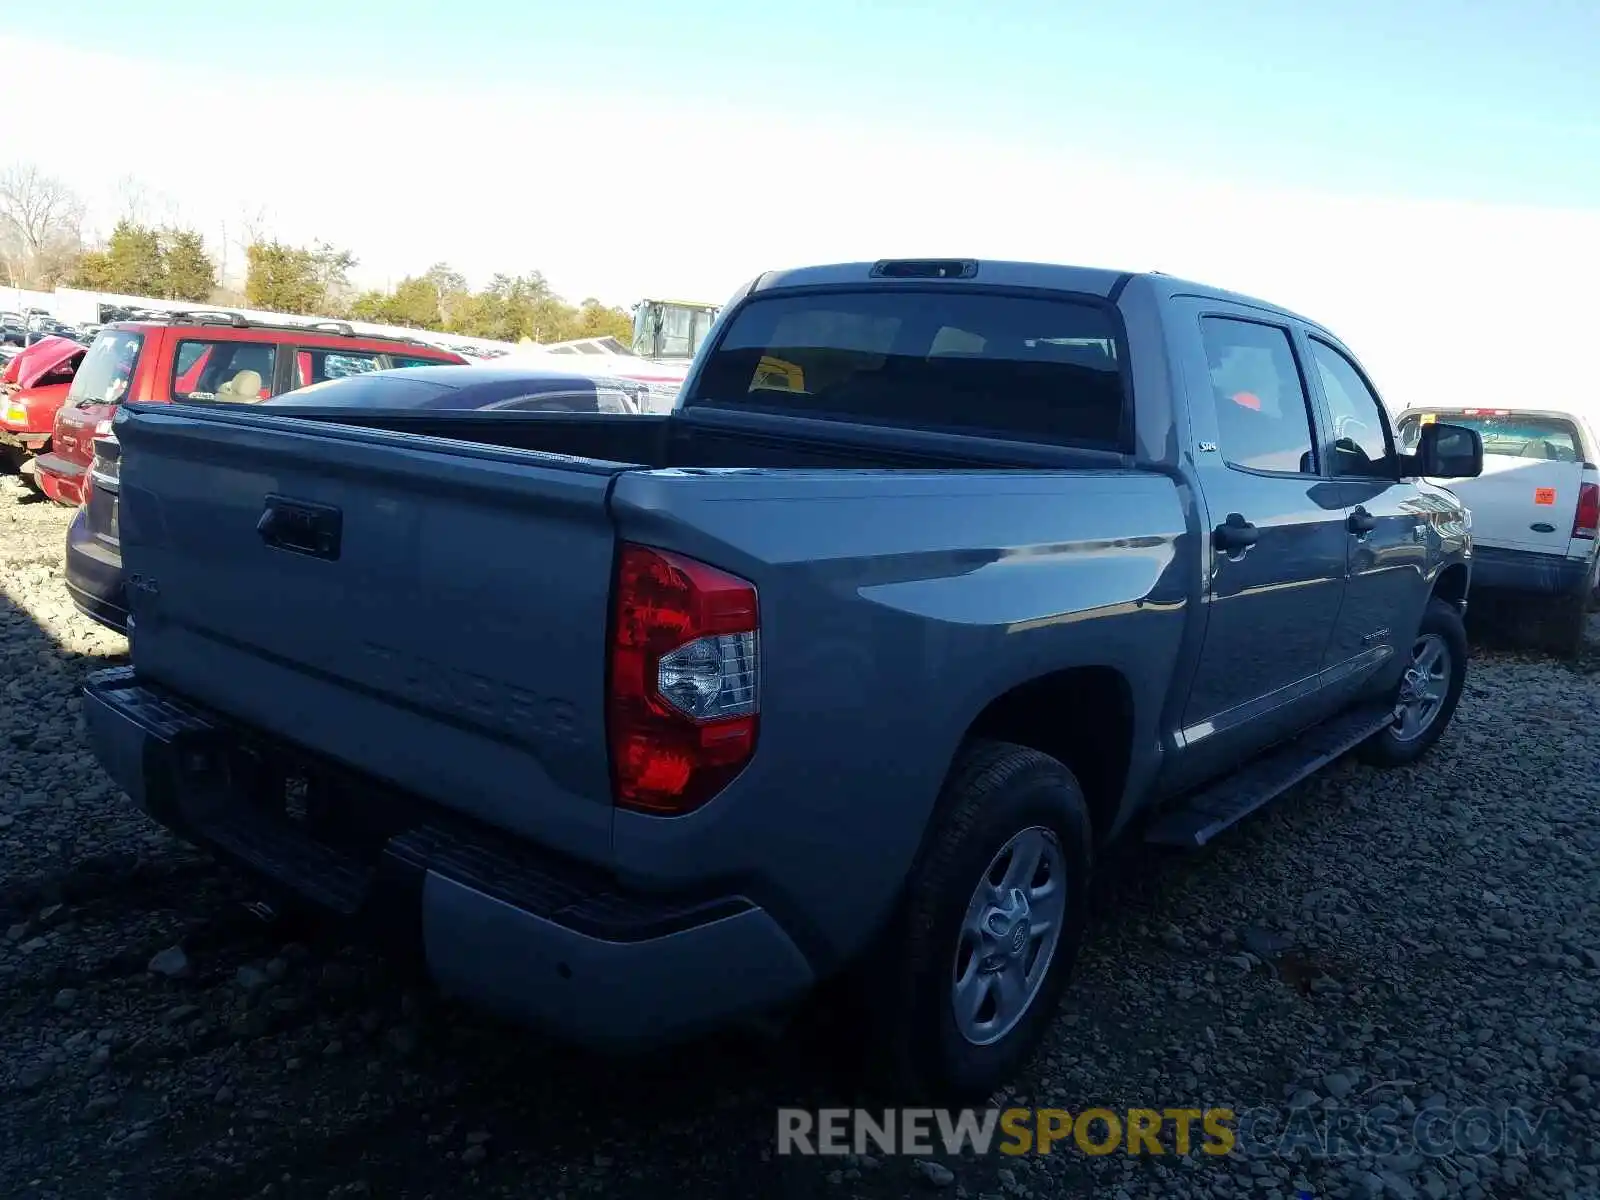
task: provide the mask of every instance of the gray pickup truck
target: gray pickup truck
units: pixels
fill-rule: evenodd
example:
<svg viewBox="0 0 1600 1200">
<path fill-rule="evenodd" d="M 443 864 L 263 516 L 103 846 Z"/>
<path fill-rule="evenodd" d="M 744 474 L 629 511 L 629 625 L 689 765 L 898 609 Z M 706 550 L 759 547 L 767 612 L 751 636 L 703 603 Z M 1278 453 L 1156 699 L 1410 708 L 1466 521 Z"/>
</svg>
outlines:
<svg viewBox="0 0 1600 1200">
<path fill-rule="evenodd" d="M 984 1097 L 1019 1068 L 1056 1012 L 1084 926 L 1086 883 L 1098 850 L 1120 834 L 1196 846 L 1350 749 L 1379 766 L 1414 761 L 1449 722 L 1463 685 L 1470 539 L 1463 506 L 1428 478 L 1476 475 L 1483 447 L 1475 432 L 1436 422 L 1401 456 L 1382 405 L 1353 357 L 1328 330 L 1275 306 L 1164 276 L 987 261 L 918 259 L 769 272 L 744 287 L 717 322 L 669 416 L 547 415 L 123 405 L 120 534 L 131 603 L 132 666 L 92 676 L 84 697 L 93 746 L 117 782 L 153 817 L 288 894 L 358 921 L 419 953 L 442 989 L 595 1047 L 631 1048 L 790 1008 L 822 981 L 847 981 L 879 1025 L 872 1044 L 899 1096 Z"/>
</svg>

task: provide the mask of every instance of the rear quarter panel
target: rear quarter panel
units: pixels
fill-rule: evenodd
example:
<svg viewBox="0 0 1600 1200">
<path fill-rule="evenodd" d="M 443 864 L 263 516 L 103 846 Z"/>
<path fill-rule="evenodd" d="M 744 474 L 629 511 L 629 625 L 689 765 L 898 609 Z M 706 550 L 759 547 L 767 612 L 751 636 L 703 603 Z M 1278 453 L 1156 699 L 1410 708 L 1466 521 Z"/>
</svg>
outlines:
<svg viewBox="0 0 1600 1200">
<path fill-rule="evenodd" d="M 624 474 L 613 490 L 613 513 L 623 538 L 686 553 L 751 579 L 758 585 L 762 636 L 761 729 L 753 763 L 726 791 L 692 816 L 665 820 L 618 812 L 614 856 L 623 876 L 654 887 L 704 881 L 706 861 L 725 864 L 731 883 L 780 915 L 823 964 L 855 949 L 886 915 L 913 860 L 945 775 L 969 726 L 989 702 L 1019 684 L 1071 666 L 1109 666 L 1123 675 L 1135 700 L 1135 759 L 1156 760 L 1158 709 L 1166 695 L 1188 612 L 1185 513 L 1171 478 L 1135 471 L 683 471 Z"/>
</svg>

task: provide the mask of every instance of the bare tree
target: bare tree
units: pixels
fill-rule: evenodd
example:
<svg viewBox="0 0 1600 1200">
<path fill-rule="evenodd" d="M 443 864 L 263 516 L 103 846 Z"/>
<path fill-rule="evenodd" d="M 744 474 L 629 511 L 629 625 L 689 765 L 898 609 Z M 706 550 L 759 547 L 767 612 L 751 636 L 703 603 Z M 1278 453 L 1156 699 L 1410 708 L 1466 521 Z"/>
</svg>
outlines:
<svg viewBox="0 0 1600 1200">
<path fill-rule="evenodd" d="M 81 245 L 82 201 L 67 185 L 30 164 L 19 164 L 0 171 L 0 255 L 4 260 L 7 274 L 14 286 L 43 286 L 51 283 L 69 268 Z"/>
<path fill-rule="evenodd" d="M 147 187 L 135 175 L 129 174 L 121 177 L 117 182 L 116 190 L 120 204 L 119 217 L 137 225 L 149 225 L 150 196 Z"/>
<path fill-rule="evenodd" d="M 248 261 L 248 251 L 250 246 L 268 241 L 271 222 L 268 211 L 264 205 L 241 210 L 236 218 L 224 223 L 223 228 L 220 275 L 225 286 L 231 283 L 227 264 L 232 260 L 231 249 L 238 250 L 238 261 Z"/>
</svg>

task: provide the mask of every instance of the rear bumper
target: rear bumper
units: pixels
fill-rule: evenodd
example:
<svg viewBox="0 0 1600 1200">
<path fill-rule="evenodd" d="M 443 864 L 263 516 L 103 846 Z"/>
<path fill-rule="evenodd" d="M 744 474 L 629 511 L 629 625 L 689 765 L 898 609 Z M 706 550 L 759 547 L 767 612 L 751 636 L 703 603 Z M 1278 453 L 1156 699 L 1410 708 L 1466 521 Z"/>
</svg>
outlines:
<svg viewBox="0 0 1600 1200">
<path fill-rule="evenodd" d="M 636 1049 L 689 1037 L 738 1018 L 778 1008 L 809 990 L 814 977 L 802 953 L 769 913 L 740 896 L 657 897 L 625 892 L 594 869 L 553 858 L 524 842 L 324 765 L 338 784 L 339 813 L 384 826 L 360 845 L 316 835 L 290 816 L 281 787 L 273 794 L 240 782 L 240 753 L 256 762 L 262 743 L 218 717 L 140 680 L 130 667 L 94 673 L 85 685 L 83 709 L 92 747 L 111 777 L 154 819 L 303 900 L 365 927 L 393 949 L 419 956 L 441 990 L 602 1051 Z"/>
<path fill-rule="evenodd" d="M 83 465 L 71 462 L 54 453 L 48 453 L 36 458 L 36 479 L 39 487 L 49 498 L 59 503 L 76 506 L 82 502 L 82 485 L 87 472 Z"/>
<path fill-rule="evenodd" d="M 126 633 L 127 606 L 120 554 L 116 547 L 105 542 L 87 529 L 87 513 L 81 508 L 69 525 L 64 568 L 66 588 L 76 607 L 92 619 L 121 633 Z"/>
<path fill-rule="evenodd" d="M 1515 592 L 1549 596 L 1565 596 L 1583 593 L 1589 587 L 1594 564 L 1593 559 L 1578 559 L 1565 556 L 1487 546 L 1477 543 L 1473 547 L 1472 590 Z"/>
</svg>

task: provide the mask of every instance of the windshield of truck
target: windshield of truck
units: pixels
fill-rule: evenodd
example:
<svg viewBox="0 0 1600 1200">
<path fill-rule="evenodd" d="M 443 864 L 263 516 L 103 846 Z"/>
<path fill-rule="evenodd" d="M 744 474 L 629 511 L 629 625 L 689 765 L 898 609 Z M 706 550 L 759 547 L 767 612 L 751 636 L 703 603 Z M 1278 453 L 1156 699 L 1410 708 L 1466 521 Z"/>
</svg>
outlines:
<svg viewBox="0 0 1600 1200">
<path fill-rule="evenodd" d="M 659 342 L 655 349 L 654 357 L 665 358 L 692 358 L 694 335 L 694 314 L 688 309 L 672 306 L 663 306 L 659 309 L 661 321 Z"/>
<path fill-rule="evenodd" d="M 130 386 L 144 343 L 144 335 L 134 332 L 104 329 L 95 339 L 77 369 L 66 403 L 75 406 L 99 403 L 116 403 L 122 400 Z"/>
<path fill-rule="evenodd" d="M 1476 430 L 1482 438 L 1484 454 L 1567 462 L 1582 462 L 1581 440 L 1573 423 L 1560 417 L 1510 414 L 1470 414 L 1442 412 L 1410 416 L 1401 424 L 1399 432 L 1402 453 L 1415 451 L 1423 424 L 1438 420 Z"/>
<path fill-rule="evenodd" d="M 709 333 L 713 322 L 713 314 L 704 310 L 697 310 L 692 312 L 691 321 L 691 336 L 689 356 L 691 357 L 698 352 Z"/>
<path fill-rule="evenodd" d="M 975 291 L 875 289 L 756 298 L 737 311 L 707 360 L 691 404 L 794 413 L 832 419 L 1114 448 L 1121 447 L 1125 403 L 1120 336 L 1109 308 L 1090 301 L 1009 296 Z"/>
</svg>

